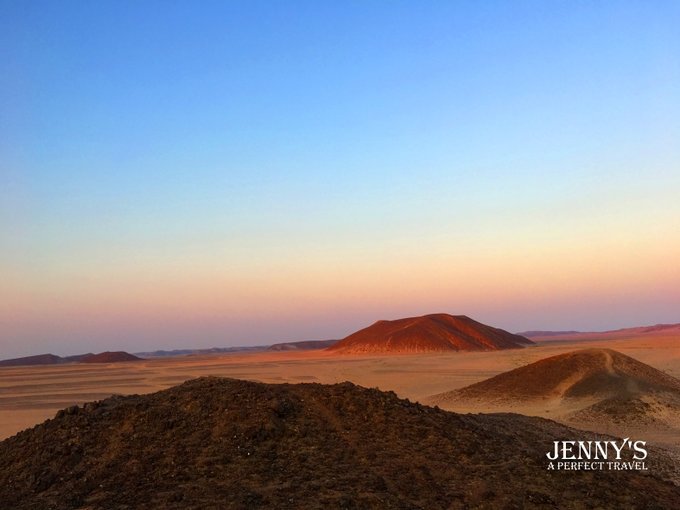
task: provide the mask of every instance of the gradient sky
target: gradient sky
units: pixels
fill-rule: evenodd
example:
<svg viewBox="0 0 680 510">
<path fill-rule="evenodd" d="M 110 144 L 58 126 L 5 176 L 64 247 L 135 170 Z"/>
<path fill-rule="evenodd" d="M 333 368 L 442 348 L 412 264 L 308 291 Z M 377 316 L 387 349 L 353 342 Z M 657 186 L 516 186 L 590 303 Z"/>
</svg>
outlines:
<svg viewBox="0 0 680 510">
<path fill-rule="evenodd" d="M 87 351 L 226 346 L 341 337 L 374 321 L 431 312 L 461 313 L 504 329 L 606 329 L 680 320 L 680 3 L 675 1 L 437 2 L 420 1 L 116 2 L 0 0 L 0 358 L 49 352 L 71 354 Z"/>
</svg>

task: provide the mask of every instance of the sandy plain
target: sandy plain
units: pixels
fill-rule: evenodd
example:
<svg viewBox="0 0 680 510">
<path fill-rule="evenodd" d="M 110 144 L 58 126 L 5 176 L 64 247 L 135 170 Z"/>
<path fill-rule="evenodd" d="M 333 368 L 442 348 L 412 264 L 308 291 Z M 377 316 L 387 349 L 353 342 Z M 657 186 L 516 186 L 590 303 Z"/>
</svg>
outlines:
<svg viewBox="0 0 680 510">
<path fill-rule="evenodd" d="M 400 397 L 417 401 L 438 393 L 459 388 L 544 358 L 582 348 L 599 347 L 614 349 L 680 379 L 680 335 L 676 332 L 602 338 L 581 335 L 561 340 L 540 341 L 537 346 L 523 349 L 486 352 L 384 355 L 338 355 L 322 351 L 257 352 L 150 359 L 139 362 L 92 365 L 69 364 L 63 365 L 0 368 L 0 440 L 54 416 L 58 410 L 72 405 L 105 398 L 114 394 L 140 394 L 154 392 L 200 376 L 220 376 L 272 383 L 293 383 L 308 382 L 331 383 L 349 381 L 363 386 L 395 391 Z M 551 417 L 549 409 L 517 409 L 523 414 Z M 680 437 L 660 437 L 664 443 L 680 443 Z M 463 412 L 484 412 L 488 409 L 454 409 Z"/>
</svg>

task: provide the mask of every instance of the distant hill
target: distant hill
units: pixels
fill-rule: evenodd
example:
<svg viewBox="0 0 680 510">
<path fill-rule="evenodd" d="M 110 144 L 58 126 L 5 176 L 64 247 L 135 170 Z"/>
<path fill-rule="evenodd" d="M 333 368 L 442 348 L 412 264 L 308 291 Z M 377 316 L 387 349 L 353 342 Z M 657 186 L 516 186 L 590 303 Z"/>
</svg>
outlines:
<svg viewBox="0 0 680 510">
<path fill-rule="evenodd" d="M 97 354 L 90 353 L 63 357 L 51 354 L 45 354 L 12 359 L 0 361 L 0 367 L 19 366 L 46 365 L 50 365 L 70 363 L 106 363 L 126 361 L 137 361 L 143 359 L 122 351 L 116 352 L 105 352 Z"/>
<path fill-rule="evenodd" d="M 309 350 L 314 350 L 327 348 L 337 343 L 340 340 L 334 339 L 329 340 L 310 341 L 288 342 L 274 344 L 268 347 L 268 350 L 273 351 Z"/>
<path fill-rule="evenodd" d="M 81 363 L 106 363 L 123 362 L 140 361 L 143 359 L 123 351 L 117 351 L 113 352 L 107 351 L 97 354 L 93 354 L 82 357 L 79 361 Z"/>
<path fill-rule="evenodd" d="M 53 354 L 40 354 L 42 355 L 37 355 L 25 357 L 10 359 L 0 361 L 0 366 L 14 366 L 37 365 L 50 365 L 68 362 L 63 358 Z"/>
<path fill-rule="evenodd" d="M 434 314 L 418 317 L 414 317 L 388 321 L 382 320 L 350 335 L 327 349 L 328 351 L 340 353 L 401 353 L 467 351 L 485 351 L 518 348 L 533 344 L 528 338 L 483 324 L 463 315 L 455 316 L 444 314 Z"/>
<path fill-rule="evenodd" d="M 460 415 L 401 400 L 393 393 L 359 387 L 352 384 L 268 384 L 217 378 L 199 378 L 170 389 L 147 395 L 119 396 L 59 411 L 55 418 L 0 442 L 0 500 L 5 508 L 20 510 L 59 508 L 160 508 L 169 510 L 211 508 L 363 509 L 528 508 L 676 508 L 680 497 L 680 488 L 661 477 L 678 469 L 671 457 L 659 450 L 653 452 L 653 468 L 649 472 L 591 471 L 548 472 L 546 455 L 554 441 L 572 438 L 587 441 L 605 437 L 571 429 L 548 420 L 518 415 Z M 630 449 L 623 449 L 622 461 L 631 460 Z"/>
</svg>

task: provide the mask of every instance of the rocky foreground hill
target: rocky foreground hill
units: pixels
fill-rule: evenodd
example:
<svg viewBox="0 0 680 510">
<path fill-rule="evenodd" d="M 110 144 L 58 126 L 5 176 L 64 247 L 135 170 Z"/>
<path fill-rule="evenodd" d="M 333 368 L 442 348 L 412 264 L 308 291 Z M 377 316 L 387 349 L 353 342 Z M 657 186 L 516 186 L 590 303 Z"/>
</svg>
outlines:
<svg viewBox="0 0 680 510">
<path fill-rule="evenodd" d="M 336 508 L 401 508 L 672 508 L 680 498 L 680 488 L 660 476 L 675 468 L 671 461 L 658 454 L 650 459 L 651 469 L 647 474 L 629 471 L 546 471 L 546 454 L 556 439 L 588 439 L 596 435 L 573 430 L 547 420 L 516 415 L 460 415 L 398 399 L 396 395 L 347 383 L 332 385 L 308 384 L 274 385 L 219 378 L 200 378 L 152 395 L 117 397 L 60 411 L 55 418 L 0 443 L 0 500 L 5 509 L 77 509 Z"/>
<path fill-rule="evenodd" d="M 347 354 L 378 353 L 406 353 L 468 351 L 488 351 L 526 347 L 533 344 L 531 340 L 519 335 L 513 334 L 501 329 L 486 325 L 463 315 L 456 316 L 440 313 L 394 320 L 381 320 L 348 336 L 327 349 L 332 352 Z"/>
</svg>

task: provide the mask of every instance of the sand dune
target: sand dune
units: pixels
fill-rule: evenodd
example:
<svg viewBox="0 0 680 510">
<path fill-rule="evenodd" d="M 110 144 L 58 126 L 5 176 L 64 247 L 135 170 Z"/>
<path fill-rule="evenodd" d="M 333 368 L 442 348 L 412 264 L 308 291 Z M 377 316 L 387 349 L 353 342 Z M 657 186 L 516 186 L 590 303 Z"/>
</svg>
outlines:
<svg viewBox="0 0 680 510">
<path fill-rule="evenodd" d="M 467 387 L 433 397 L 433 401 L 441 402 L 479 398 L 489 401 L 507 401 L 518 402 L 544 399 L 591 398 L 622 398 L 643 393 L 667 391 L 680 394 L 680 381 L 652 367 L 611 349 L 584 349 L 547 358 L 502 374 Z"/>
<path fill-rule="evenodd" d="M 649 433 L 652 428 L 669 437 L 680 432 L 680 380 L 652 367 L 614 350 L 601 348 L 574 351 L 547 358 L 463 388 L 435 395 L 423 400 L 427 403 L 438 405 L 448 409 L 477 409 L 481 411 L 512 411 L 541 415 L 535 411 L 541 409 L 559 421 L 597 430 L 629 432 L 643 429 Z"/>
</svg>

